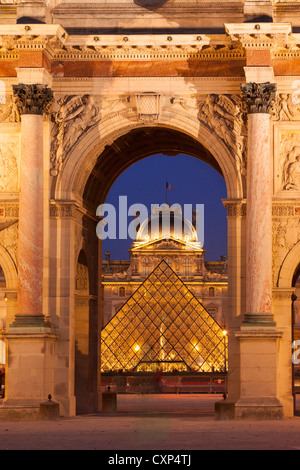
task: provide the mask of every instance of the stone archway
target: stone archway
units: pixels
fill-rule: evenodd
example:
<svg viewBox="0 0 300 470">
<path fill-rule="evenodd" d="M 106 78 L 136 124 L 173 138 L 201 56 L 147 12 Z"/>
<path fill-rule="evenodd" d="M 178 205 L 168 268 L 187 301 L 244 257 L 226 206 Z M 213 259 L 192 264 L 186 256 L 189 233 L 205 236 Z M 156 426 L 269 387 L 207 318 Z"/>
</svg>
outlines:
<svg viewBox="0 0 300 470">
<path fill-rule="evenodd" d="M 196 121 L 186 117 L 186 124 L 184 128 L 177 126 L 170 120 L 172 126 L 153 122 L 145 124 L 134 122 L 122 128 L 122 120 L 118 122 L 118 129 L 111 132 L 116 123 L 100 127 L 96 126 L 88 131 L 73 149 L 63 165 L 53 185 L 52 213 L 56 218 L 63 217 L 63 224 L 67 224 L 69 233 L 72 233 L 70 252 L 64 253 L 67 264 L 75 265 L 77 255 L 73 256 L 72 252 L 78 253 L 83 243 L 96 253 L 98 243 L 98 274 L 101 273 L 101 244 L 96 237 L 96 224 L 98 220 L 95 216 L 98 205 L 103 203 L 112 184 L 123 171 L 138 160 L 157 153 L 165 153 L 169 155 L 186 154 L 199 158 L 211 166 L 225 178 L 228 195 L 226 205 L 241 205 L 244 193 L 243 176 L 238 172 L 235 158 L 223 142 Z M 240 267 L 236 267 L 234 262 L 231 267 L 230 260 L 237 258 L 240 248 L 237 243 L 244 221 L 244 214 L 239 209 L 235 215 L 228 218 L 228 232 L 236 231 L 237 238 L 233 240 L 228 249 L 231 305 L 236 309 L 229 324 L 233 334 L 240 320 L 241 312 L 235 299 L 240 299 L 242 295 L 241 286 L 235 279 L 240 276 L 239 271 Z M 98 285 L 98 316 L 94 327 L 99 328 L 102 323 L 101 300 L 101 286 Z M 232 333 L 229 355 L 234 354 L 238 346 Z M 93 400 L 98 402 L 101 410 L 101 396 L 98 396 L 99 389 L 94 394 Z M 70 283 L 69 294 L 70 305 L 73 305 L 73 291 Z M 73 337 L 71 328 L 67 333 L 69 338 Z M 71 382 L 73 372 L 69 370 L 68 375 Z M 75 275 L 71 268 L 70 279 Z M 98 351 L 98 368 L 100 359 L 100 351 Z M 92 261 L 95 271 L 97 265 Z M 97 340 L 94 334 L 93 341 Z"/>
<path fill-rule="evenodd" d="M 237 160 L 230 147 L 212 131 L 205 126 L 202 126 L 200 121 L 187 113 L 179 113 L 167 114 L 161 117 L 161 121 L 144 123 L 133 118 L 132 114 L 128 111 L 121 114 L 113 115 L 100 125 L 95 125 L 84 134 L 70 151 L 64 162 L 61 170 L 57 177 L 53 179 L 52 190 L 52 199 L 69 199 L 75 195 L 82 200 L 87 181 L 99 159 L 99 155 L 103 155 L 111 148 L 118 142 L 135 133 L 151 132 L 155 133 L 157 129 L 165 132 L 167 144 L 160 140 L 157 145 L 157 150 L 182 153 L 184 148 L 188 149 L 187 153 L 202 159 L 211 165 L 225 177 L 228 198 L 237 200 L 245 197 L 245 181 Z M 137 149 L 139 156 L 134 156 L 131 160 L 123 161 L 119 168 L 115 167 L 116 177 L 128 166 L 139 159 L 154 154 L 153 144 L 151 140 L 151 150 L 147 150 L 145 145 L 143 149 Z M 184 139 L 184 143 L 180 143 L 171 139 L 172 135 Z M 112 177 L 106 186 L 110 188 L 113 178 Z M 108 189 L 103 192 L 104 200 Z"/>
</svg>

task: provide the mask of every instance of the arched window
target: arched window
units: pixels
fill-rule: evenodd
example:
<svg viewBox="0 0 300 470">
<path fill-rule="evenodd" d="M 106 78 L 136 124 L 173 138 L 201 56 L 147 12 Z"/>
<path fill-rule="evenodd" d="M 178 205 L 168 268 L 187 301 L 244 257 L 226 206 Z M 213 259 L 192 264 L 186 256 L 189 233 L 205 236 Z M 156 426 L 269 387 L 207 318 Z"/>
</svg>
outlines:
<svg viewBox="0 0 300 470">
<path fill-rule="evenodd" d="M 214 287 L 210 287 L 209 290 L 209 297 L 214 297 L 215 295 L 215 288 Z"/>
<path fill-rule="evenodd" d="M 120 297 L 124 297 L 125 295 L 125 287 L 119 287 L 119 295 Z"/>
<path fill-rule="evenodd" d="M 142 271 L 144 276 L 148 276 L 150 274 L 151 270 L 151 263 L 149 258 L 144 258 L 142 262 Z"/>
<path fill-rule="evenodd" d="M 183 261 L 183 265 L 182 269 L 183 273 L 184 276 L 188 276 L 191 275 L 191 270 L 192 264 L 190 259 L 186 258 L 184 258 Z"/>
<path fill-rule="evenodd" d="M 214 318 L 215 318 L 216 314 L 216 308 L 208 308 L 207 310 L 210 315 Z"/>
</svg>

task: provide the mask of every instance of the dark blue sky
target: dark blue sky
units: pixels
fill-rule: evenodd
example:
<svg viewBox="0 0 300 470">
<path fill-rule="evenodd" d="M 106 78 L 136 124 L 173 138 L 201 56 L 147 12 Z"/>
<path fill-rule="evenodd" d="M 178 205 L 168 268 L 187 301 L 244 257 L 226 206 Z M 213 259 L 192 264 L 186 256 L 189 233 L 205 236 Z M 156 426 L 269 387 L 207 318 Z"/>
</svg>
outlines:
<svg viewBox="0 0 300 470">
<path fill-rule="evenodd" d="M 179 203 L 183 209 L 183 204 L 193 204 L 195 209 L 197 204 L 204 204 L 204 210 L 205 234 L 204 247 L 207 251 L 205 260 L 219 260 L 222 254 L 227 256 L 227 228 L 226 211 L 221 200 L 227 198 L 226 186 L 223 177 L 212 168 L 197 158 L 184 155 L 173 156 L 156 155 L 146 158 L 136 163 L 129 168 L 116 180 L 107 197 L 106 202 L 114 205 L 118 215 L 119 196 L 127 196 L 128 207 L 136 202 L 146 205 L 150 214 L 151 204 L 161 204 L 165 202 L 166 194 L 166 179 L 175 188 L 168 192 L 168 204 Z M 103 256 L 106 251 L 111 252 L 111 259 L 129 259 L 128 251 L 132 242 L 129 237 L 127 240 L 103 240 Z M 133 219 L 129 216 L 128 223 Z"/>
</svg>

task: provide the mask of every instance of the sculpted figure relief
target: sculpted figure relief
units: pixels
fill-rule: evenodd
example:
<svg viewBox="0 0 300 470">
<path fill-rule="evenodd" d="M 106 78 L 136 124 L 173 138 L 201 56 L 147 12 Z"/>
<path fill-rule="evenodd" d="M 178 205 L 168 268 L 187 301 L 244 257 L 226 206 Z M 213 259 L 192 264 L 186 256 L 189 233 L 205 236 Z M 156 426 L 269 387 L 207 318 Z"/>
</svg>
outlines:
<svg viewBox="0 0 300 470">
<path fill-rule="evenodd" d="M 298 104 L 298 106 L 293 103 L 292 95 L 284 93 L 282 93 L 277 96 L 272 112 L 272 116 L 274 120 L 285 121 L 295 120 L 300 119 L 300 108 Z"/>
<path fill-rule="evenodd" d="M 282 180 L 280 189 L 285 190 L 300 190 L 300 134 L 296 133 L 288 133 L 283 135 L 280 142 L 282 175 Z"/>
<path fill-rule="evenodd" d="M 6 98 L 6 100 L 5 104 L 0 104 L 0 122 L 20 122 L 20 116 L 19 112 L 15 103 L 12 99 L 10 96 Z"/>
<path fill-rule="evenodd" d="M 284 163 L 283 171 L 284 181 L 285 179 L 283 189 L 288 190 L 300 190 L 300 147 L 294 147 L 288 154 Z"/>
<path fill-rule="evenodd" d="M 67 154 L 83 133 L 99 121 L 100 119 L 99 109 L 93 97 L 89 95 L 81 96 L 66 96 L 59 100 L 58 101 L 60 108 L 58 112 L 53 115 L 54 125 L 52 133 L 51 158 L 51 166 L 52 172 L 58 171 Z"/>
<path fill-rule="evenodd" d="M 0 142 L 0 192 L 13 192 L 17 191 L 18 172 L 17 163 L 17 144 L 14 142 Z"/>
<path fill-rule="evenodd" d="M 241 111 L 241 104 L 238 97 L 212 94 L 208 96 L 204 103 L 200 107 L 200 120 L 204 121 L 207 126 L 223 140 L 227 147 L 231 149 L 236 158 L 238 170 L 243 172 L 246 165 L 245 149 L 244 138 L 241 134 L 241 130 L 243 125 L 243 115 Z"/>
</svg>

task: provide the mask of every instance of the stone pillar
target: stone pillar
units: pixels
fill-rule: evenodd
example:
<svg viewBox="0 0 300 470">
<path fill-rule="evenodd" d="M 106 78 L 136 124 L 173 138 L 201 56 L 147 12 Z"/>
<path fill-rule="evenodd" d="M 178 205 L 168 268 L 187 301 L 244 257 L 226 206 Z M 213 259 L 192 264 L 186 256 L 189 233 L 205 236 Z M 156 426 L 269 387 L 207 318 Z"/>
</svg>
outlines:
<svg viewBox="0 0 300 470">
<path fill-rule="evenodd" d="M 246 270 L 246 314 L 240 330 L 236 335 L 240 342 L 240 398 L 235 404 L 235 418 L 279 419 L 283 417 L 283 408 L 277 397 L 278 341 L 282 334 L 276 330 L 272 309 L 272 191 L 271 162 L 270 127 L 270 110 L 275 98 L 276 85 L 269 83 L 248 83 L 241 86 L 248 113 L 248 153 L 247 176 L 247 234 L 246 241 L 247 247 Z"/>
<path fill-rule="evenodd" d="M 0 408 L 0 419 L 38 419 L 40 405 L 49 394 L 54 395 L 54 356 L 56 335 L 52 334 L 51 326 L 43 314 L 43 259 L 44 239 L 43 226 L 44 222 L 43 165 L 43 114 L 52 100 L 52 92 L 47 86 L 38 84 L 28 85 L 19 84 L 13 87 L 15 100 L 21 115 L 20 187 L 19 198 L 18 274 L 18 312 L 13 323 L 8 326 L 8 330 L 5 335 L 8 343 L 8 349 L 6 383 L 6 397 L 3 404 Z"/>
<path fill-rule="evenodd" d="M 272 312 L 272 187 L 271 164 L 270 121 L 270 109 L 275 97 L 276 85 L 268 83 L 262 84 L 250 83 L 242 86 L 248 113 L 248 149 L 247 172 L 247 258 L 246 263 L 247 267 L 246 282 L 246 307 L 245 324 L 264 324 L 274 327 Z"/>
<path fill-rule="evenodd" d="M 43 114 L 52 99 L 52 91 L 43 85 L 21 85 L 14 86 L 14 93 L 21 116 L 21 147 L 20 170 L 19 215 L 18 262 L 18 313 L 15 320 L 14 327 L 29 326 L 43 328 L 47 327 L 43 314 L 43 240 L 44 236 L 43 225 L 44 221 L 43 212 L 44 203 L 43 198 Z"/>
</svg>

